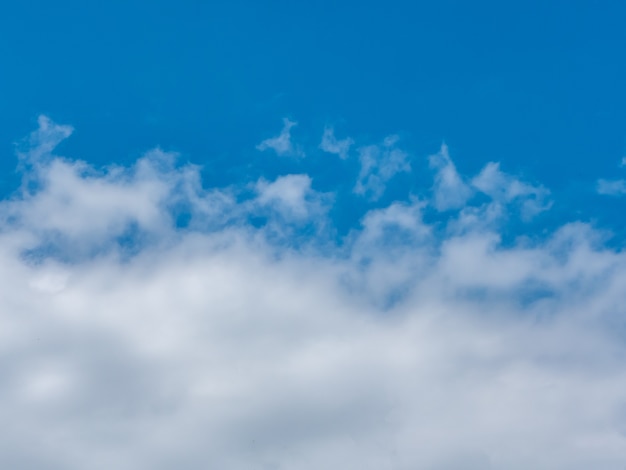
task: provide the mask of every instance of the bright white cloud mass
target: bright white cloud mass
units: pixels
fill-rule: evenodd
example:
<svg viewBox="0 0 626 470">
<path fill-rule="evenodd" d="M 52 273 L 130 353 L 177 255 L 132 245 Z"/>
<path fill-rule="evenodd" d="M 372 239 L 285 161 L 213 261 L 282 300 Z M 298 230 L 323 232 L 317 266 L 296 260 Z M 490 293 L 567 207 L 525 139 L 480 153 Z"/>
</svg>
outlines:
<svg viewBox="0 0 626 470">
<path fill-rule="evenodd" d="M 176 164 L 175 155 L 153 149 L 131 167 L 94 168 L 85 163 L 52 155 L 55 146 L 72 131 L 41 117 L 39 127 L 21 149 L 23 186 L 1 204 L 0 261 L 0 360 L 2 364 L 0 395 L 0 467 L 10 469 L 347 469 L 469 469 L 623 469 L 626 461 L 626 259 L 623 252 L 605 246 L 605 234 L 576 221 L 542 237 L 521 237 L 513 243 L 501 243 L 500 221 L 515 214 L 528 218 L 549 207 L 547 189 L 505 175 L 494 162 L 473 179 L 459 176 L 445 149 L 430 161 L 435 171 L 433 200 L 414 198 L 371 209 L 348 237 L 336 243 L 322 228 L 304 235 L 296 230 L 305 223 L 327 227 L 332 195 L 316 192 L 314 175 L 285 175 L 274 181 L 245 182 L 253 191 L 202 187 L 198 167 Z M 405 153 L 390 139 L 380 146 L 360 148 L 362 171 L 356 178 L 358 191 L 378 195 L 395 172 L 409 170 Z M 432 207 L 445 211 L 446 222 L 428 223 L 423 215 Z M 268 223 L 250 223 L 260 213 Z"/>
</svg>

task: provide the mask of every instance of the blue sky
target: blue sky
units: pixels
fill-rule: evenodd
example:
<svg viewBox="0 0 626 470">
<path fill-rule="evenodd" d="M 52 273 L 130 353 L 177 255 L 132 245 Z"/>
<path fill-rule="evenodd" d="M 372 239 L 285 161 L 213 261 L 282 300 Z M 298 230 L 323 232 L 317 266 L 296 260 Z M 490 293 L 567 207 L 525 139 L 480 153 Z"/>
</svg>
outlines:
<svg viewBox="0 0 626 470">
<path fill-rule="evenodd" d="M 3 4 L 0 19 L 2 58 L 0 73 L 0 145 L 5 193 L 13 188 L 13 142 L 29 132 L 39 113 L 80 128 L 64 149 L 70 155 L 102 165 L 112 161 L 127 163 L 155 145 L 181 152 L 186 159 L 205 166 L 205 178 L 212 183 L 231 183 L 263 173 L 273 176 L 280 171 L 254 154 L 254 144 L 275 130 L 286 115 L 299 123 L 298 132 L 305 144 L 314 147 L 324 125 L 331 124 L 361 142 L 379 140 L 392 133 L 401 134 L 410 153 L 421 161 L 446 141 L 461 172 L 474 173 L 488 161 L 501 161 L 509 171 L 523 174 L 550 187 L 557 201 L 550 216 L 596 218 L 610 227 L 621 213 L 621 203 L 593 196 L 596 179 L 620 177 L 618 165 L 626 150 L 626 67 L 620 58 L 626 39 L 621 23 L 625 8 L 616 1 L 597 6 L 592 2 L 526 2 L 516 5 L 499 2 L 272 2 L 261 5 L 251 2 L 65 2 L 55 3 L 28 1 Z"/>
<path fill-rule="evenodd" d="M 626 238 L 623 216 L 626 193 L 626 31 L 622 25 L 626 7 L 617 2 L 549 1 L 537 2 L 174 2 L 109 1 L 105 2 L 3 2 L 0 14 L 0 422 L 12 424 L 0 430 L 0 467 L 15 469 L 292 469 L 560 470 L 623 469 L 626 456 Z"/>
</svg>

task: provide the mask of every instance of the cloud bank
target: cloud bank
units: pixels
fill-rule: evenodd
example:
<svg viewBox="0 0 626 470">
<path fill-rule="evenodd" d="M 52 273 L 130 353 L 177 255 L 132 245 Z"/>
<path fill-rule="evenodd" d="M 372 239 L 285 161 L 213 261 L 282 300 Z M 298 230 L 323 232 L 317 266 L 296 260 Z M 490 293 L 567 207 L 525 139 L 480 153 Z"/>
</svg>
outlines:
<svg viewBox="0 0 626 470">
<path fill-rule="evenodd" d="M 20 151 L 26 165 L 22 188 L 0 204 L 0 359 L 2 366 L 0 393 L 0 467 L 18 469 L 170 469 L 187 468 L 316 470 L 321 468 L 364 469 L 622 469 L 626 458 L 626 259 L 622 251 L 607 248 L 603 233 L 576 221 L 542 237 L 524 237 L 504 245 L 495 222 L 519 212 L 522 217 L 545 207 L 545 188 L 520 181 L 491 163 L 474 179 L 459 176 L 446 152 L 434 158 L 434 200 L 413 198 L 370 210 L 341 244 L 320 232 L 287 231 L 295 223 L 327 221 L 332 198 L 316 191 L 314 177 L 302 174 L 252 182 L 252 191 L 202 187 L 197 166 L 176 164 L 176 156 L 154 149 L 130 167 L 93 168 L 85 163 L 52 155 L 53 149 L 72 130 L 44 118 Z M 358 181 L 375 194 L 390 174 L 407 168 L 393 141 L 360 152 L 365 164 Z M 429 206 L 447 210 L 447 222 L 425 222 Z M 481 191 L 486 198 L 470 206 L 473 191 Z M 307 237 L 310 241 L 293 245 L 289 237 Z"/>
</svg>

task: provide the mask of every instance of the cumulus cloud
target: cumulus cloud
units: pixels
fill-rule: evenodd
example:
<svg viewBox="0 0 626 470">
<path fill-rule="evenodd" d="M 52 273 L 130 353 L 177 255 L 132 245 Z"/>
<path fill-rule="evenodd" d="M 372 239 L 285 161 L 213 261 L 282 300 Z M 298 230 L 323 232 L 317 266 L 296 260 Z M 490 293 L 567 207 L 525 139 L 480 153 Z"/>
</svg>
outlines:
<svg viewBox="0 0 626 470">
<path fill-rule="evenodd" d="M 298 124 L 284 117 L 283 122 L 283 128 L 278 136 L 266 139 L 256 146 L 258 151 L 273 150 L 278 156 L 289 156 L 300 157 L 304 156 L 304 152 L 292 142 L 291 133 L 291 129 Z"/>
<path fill-rule="evenodd" d="M 342 159 L 346 159 L 348 156 L 350 147 L 354 144 L 354 140 L 348 137 L 339 141 L 334 134 L 334 129 L 331 127 L 325 127 L 321 142 L 319 148 L 325 152 L 338 155 Z"/>
<path fill-rule="evenodd" d="M 174 468 L 405 469 L 622 469 L 626 456 L 626 345 L 624 338 L 626 311 L 626 254 L 603 245 L 603 237 L 588 224 L 570 223 L 543 238 L 503 244 L 493 226 L 453 233 L 425 221 L 422 212 L 431 201 L 413 199 L 370 210 L 347 239 L 336 245 L 292 247 L 267 236 L 267 227 L 247 223 L 245 216 L 223 220 L 223 213 L 255 211 L 262 204 L 298 217 L 310 214 L 306 201 L 314 197 L 309 175 L 290 175 L 256 183 L 253 200 L 239 201 L 226 190 L 202 188 L 196 167 L 166 163 L 151 153 L 131 167 L 103 171 L 49 154 L 48 163 L 33 171 L 41 184 L 1 202 L 0 259 L 0 415 L 5 426 L 0 432 L 1 468 L 101 469 Z M 475 187 L 498 200 L 501 210 L 544 191 L 505 175 L 493 164 L 472 181 Z M 119 256 L 128 240 L 121 236 L 123 224 L 140 226 L 151 238 L 140 238 L 132 256 Z M 108 248 L 83 257 L 67 256 L 78 246 L 104 245 Z M 180 227 L 174 217 L 182 204 L 198 222 Z M 449 213 L 449 224 L 458 223 L 464 209 Z M 25 255 L 36 246 L 48 247 L 35 258 Z"/>
<path fill-rule="evenodd" d="M 289 219 L 304 220 L 314 217 L 321 217 L 327 208 L 329 200 L 329 195 L 316 192 L 311 188 L 312 180 L 308 175 L 302 174 L 293 174 L 279 177 L 273 182 L 269 182 L 264 179 L 259 180 L 256 184 L 257 197 L 255 201 L 259 206 L 273 208 L 284 216 Z"/>
<path fill-rule="evenodd" d="M 361 167 L 357 182 L 354 188 L 354 193 L 360 195 L 366 196 L 373 200 L 379 199 L 386 189 L 386 185 L 397 173 L 410 171 L 410 165 L 408 161 L 408 153 L 400 149 L 396 145 L 399 139 L 397 135 L 393 135 L 385 138 L 381 145 L 373 145 L 362 147 L 358 149 Z"/>
<path fill-rule="evenodd" d="M 33 165 L 23 176 L 26 182 L 16 197 L 0 203 L 0 222 L 35 235 L 22 238 L 22 244 L 36 251 L 66 247 L 65 253 L 69 256 L 85 255 L 103 249 L 117 239 L 130 236 L 163 237 L 162 231 L 171 229 L 176 212 L 184 209 L 195 214 L 194 220 L 210 218 L 214 222 L 233 206 L 233 200 L 228 194 L 219 190 L 205 192 L 200 188 L 198 169 L 190 165 L 179 168 L 175 167 L 176 155 L 157 149 L 148 152 L 131 167 L 110 167 L 98 170 L 81 161 L 74 161 L 54 156 L 50 153 L 59 142 L 59 133 L 50 130 L 65 127 L 52 124 L 47 118 L 41 118 L 40 129 L 35 132 L 37 145 L 21 155 Z M 49 141 L 42 137 L 48 133 Z"/>
</svg>

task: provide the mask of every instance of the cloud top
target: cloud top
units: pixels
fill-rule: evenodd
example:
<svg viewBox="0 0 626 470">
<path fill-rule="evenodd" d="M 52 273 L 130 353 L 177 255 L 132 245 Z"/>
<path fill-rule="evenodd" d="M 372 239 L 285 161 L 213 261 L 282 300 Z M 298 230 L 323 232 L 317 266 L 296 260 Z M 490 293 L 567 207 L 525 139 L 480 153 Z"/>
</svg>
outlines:
<svg viewBox="0 0 626 470">
<path fill-rule="evenodd" d="M 435 172 L 432 199 L 411 198 L 368 209 L 357 228 L 338 242 L 315 231 L 288 231 L 295 221 L 328 219 L 333 199 L 315 190 L 314 178 L 305 174 L 283 175 L 271 181 L 261 179 L 237 189 L 203 188 L 197 166 L 176 164 L 175 156 L 155 149 L 130 167 L 101 169 L 51 154 L 62 133 L 46 131 L 57 126 L 45 119 L 32 145 L 35 159 L 46 153 L 46 161 L 23 170 L 37 182 L 0 203 L 0 325 L 0 412 L 7 425 L 0 433 L 0 464 L 3 468 L 124 469 L 224 468 L 369 469 L 621 469 L 626 458 L 626 346 L 623 327 L 626 301 L 626 260 L 624 252 L 606 247 L 601 233 L 576 221 L 543 236 L 504 244 L 493 218 L 508 218 L 527 202 L 546 211 L 547 189 L 504 173 L 497 164 L 489 164 L 473 179 L 458 174 L 445 149 L 430 160 Z M 369 166 L 363 185 L 375 174 L 381 184 L 409 165 L 393 139 L 369 150 L 375 163 Z M 431 206 L 445 211 L 443 221 L 426 217 Z M 305 239 L 296 245 L 275 234 L 281 227 L 285 236 Z M 474 190 L 487 198 L 470 205 Z"/>
</svg>

